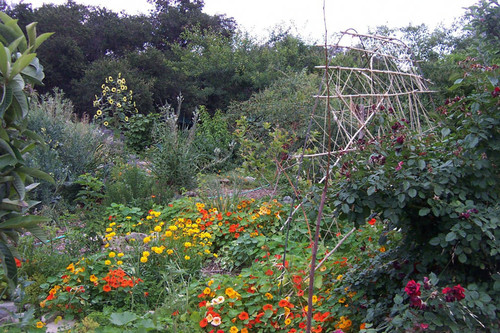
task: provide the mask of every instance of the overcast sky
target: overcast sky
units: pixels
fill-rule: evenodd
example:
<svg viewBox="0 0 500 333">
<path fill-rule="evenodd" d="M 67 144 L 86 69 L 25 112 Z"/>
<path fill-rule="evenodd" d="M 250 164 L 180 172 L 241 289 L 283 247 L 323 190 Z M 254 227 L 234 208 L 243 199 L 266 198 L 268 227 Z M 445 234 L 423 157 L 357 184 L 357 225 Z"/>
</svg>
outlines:
<svg viewBox="0 0 500 333">
<path fill-rule="evenodd" d="M 361 33 L 366 33 L 369 27 L 373 28 L 380 25 L 387 25 L 391 27 L 401 27 L 410 24 L 416 25 L 424 23 L 433 28 L 441 23 L 450 26 L 454 19 L 462 16 L 465 12 L 464 8 L 476 4 L 480 0 L 325 0 L 326 16 L 328 35 L 351 28 L 355 29 Z M 291 30 L 309 40 L 323 40 L 325 31 L 323 16 L 323 0 L 205 0 L 205 6 L 204 11 L 209 14 L 225 14 L 229 17 L 233 17 L 242 29 L 248 31 L 254 36 L 267 36 L 269 31 L 277 25 L 293 26 L 295 30 Z M 145 0 L 74 0 L 79 3 L 102 6 L 118 12 L 124 10 L 129 14 L 146 13 L 153 7 Z M 37 7 L 45 3 L 52 3 L 63 4 L 65 0 L 25 0 Z M 16 3 L 21 0 L 7 0 L 8 3 Z"/>
</svg>

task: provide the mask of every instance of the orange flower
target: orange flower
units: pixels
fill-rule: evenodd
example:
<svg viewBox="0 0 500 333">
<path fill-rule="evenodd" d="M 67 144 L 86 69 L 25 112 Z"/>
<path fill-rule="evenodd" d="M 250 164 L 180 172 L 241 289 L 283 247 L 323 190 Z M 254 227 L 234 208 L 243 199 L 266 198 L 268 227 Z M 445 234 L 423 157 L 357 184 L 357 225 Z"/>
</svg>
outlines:
<svg viewBox="0 0 500 333">
<path fill-rule="evenodd" d="M 263 306 L 263 310 L 265 311 L 269 310 L 273 311 L 273 306 L 271 304 L 267 304 Z"/>
<path fill-rule="evenodd" d="M 360 330 L 367 328 L 366 327 L 366 323 L 362 323 L 360 326 Z"/>
<path fill-rule="evenodd" d="M 106 292 L 110 292 L 111 290 L 111 286 L 108 284 L 107 284 L 103 286 L 103 291 Z"/>
<path fill-rule="evenodd" d="M 373 218 L 367 222 L 371 225 L 374 225 L 376 223 L 376 219 L 374 218 Z"/>
<path fill-rule="evenodd" d="M 204 318 L 199 322 L 199 326 L 203 328 L 207 326 L 208 324 L 208 322 L 206 318 Z"/>
<path fill-rule="evenodd" d="M 243 321 L 249 319 L 249 316 L 247 312 L 243 311 L 238 315 L 238 318 Z"/>
</svg>

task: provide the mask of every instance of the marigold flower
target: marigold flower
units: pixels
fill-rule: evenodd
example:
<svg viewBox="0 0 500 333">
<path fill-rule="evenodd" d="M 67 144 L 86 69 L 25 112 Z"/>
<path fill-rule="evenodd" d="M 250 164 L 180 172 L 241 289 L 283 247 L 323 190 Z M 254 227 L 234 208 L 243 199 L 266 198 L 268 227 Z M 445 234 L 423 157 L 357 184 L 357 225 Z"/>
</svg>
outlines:
<svg viewBox="0 0 500 333">
<path fill-rule="evenodd" d="M 161 232 L 162 229 L 161 226 L 155 226 L 154 231 L 157 232 Z"/>
<path fill-rule="evenodd" d="M 148 258 L 143 256 L 143 257 L 140 258 L 140 262 L 142 263 L 146 263 L 148 260 Z"/>
<path fill-rule="evenodd" d="M 209 295 L 211 293 L 211 289 L 208 287 L 206 287 L 203 292 L 204 294 Z"/>
<path fill-rule="evenodd" d="M 116 255 L 116 253 L 114 252 L 110 252 L 109 255 L 110 258 L 114 258 Z"/>
<path fill-rule="evenodd" d="M 143 241 L 145 244 L 149 243 L 151 241 L 151 237 L 149 236 L 148 236 L 144 238 Z"/>
<path fill-rule="evenodd" d="M 265 297 L 269 300 L 273 299 L 273 295 L 267 292 L 266 294 L 265 292 Z"/>
<path fill-rule="evenodd" d="M 111 265 L 111 261 L 109 260 L 105 260 L 104 264 L 105 262 L 105 265 Z"/>
<path fill-rule="evenodd" d="M 186 255 L 185 255 L 184 259 L 186 260 L 190 260 L 191 259 L 190 256 Z"/>
<path fill-rule="evenodd" d="M 43 328 L 46 324 L 40 321 L 39 320 L 36 324 L 36 327 L 39 328 Z"/>
</svg>

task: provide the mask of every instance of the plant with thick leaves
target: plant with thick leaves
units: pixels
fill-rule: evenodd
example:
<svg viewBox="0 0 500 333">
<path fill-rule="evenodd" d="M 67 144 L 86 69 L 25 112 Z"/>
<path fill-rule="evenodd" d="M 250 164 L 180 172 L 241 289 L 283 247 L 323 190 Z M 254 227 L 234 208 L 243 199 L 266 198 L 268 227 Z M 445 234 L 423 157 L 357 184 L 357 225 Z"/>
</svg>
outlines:
<svg viewBox="0 0 500 333">
<path fill-rule="evenodd" d="M 26 28 L 27 39 L 15 20 L 0 11 L 0 78 L 0 209 L 0 257 L 10 282 L 17 284 L 17 269 L 14 256 L 18 256 L 12 244 L 17 242 L 20 229 L 27 230 L 40 239 L 44 239 L 44 235 L 37 224 L 48 220 L 44 217 L 27 214 L 30 209 L 38 203 L 27 199 L 26 193 L 38 185 L 32 182 L 33 177 L 53 182 L 52 178 L 40 170 L 28 167 L 23 156 L 35 148 L 37 144 L 43 143 L 43 139 L 39 136 L 26 128 L 26 119 L 29 109 L 28 96 L 25 90 L 32 84 L 40 84 L 44 77 L 43 68 L 36 57 L 35 50 L 52 34 L 48 33 L 36 37 L 36 23 L 29 24 Z"/>
</svg>

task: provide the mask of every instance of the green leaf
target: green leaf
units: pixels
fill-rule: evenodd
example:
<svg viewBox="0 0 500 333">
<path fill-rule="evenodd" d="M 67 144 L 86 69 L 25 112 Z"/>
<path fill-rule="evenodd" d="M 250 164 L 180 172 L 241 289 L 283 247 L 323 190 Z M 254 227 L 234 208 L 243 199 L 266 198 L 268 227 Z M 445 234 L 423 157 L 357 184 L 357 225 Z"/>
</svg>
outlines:
<svg viewBox="0 0 500 333">
<path fill-rule="evenodd" d="M 403 299 L 402 296 L 401 296 L 397 294 L 396 294 L 394 298 L 394 303 L 397 304 L 401 304 L 403 303 Z"/>
<path fill-rule="evenodd" d="M 112 313 L 110 316 L 110 322 L 115 325 L 120 326 L 124 326 L 137 319 L 138 317 L 135 313 L 127 311 L 126 312 L 120 313 Z"/>
<path fill-rule="evenodd" d="M 448 233 L 445 238 L 446 242 L 450 242 L 454 241 L 457 237 L 455 233 L 455 232 L 452 231 Z"/>
<path fill-rule="evenodd" d="M 443 138 L 448 136 L 450 134 L 451 130 L 448 128 L 443 128 L 441 131 L 441 133 L 443 137 Z"/>
<path fill-rule="evenodd" d="M 43 242 L 48 242 L 46 235 L 42 228 L 37 224 L 36 225 L 26 226 L 25 229 L 38 239 Z M 48 220 L 44 222 L 49 222 L 50 220 L 51 219 L 46 219 Z"/>
<path fill-rule="evenodd" d="M 440 240 L 439 237 L 435 237 L 433 238 L 429 241 L 429 243 L 430 245 L 435 246 L 439 245 L 440 244 Z"/>
<path fill-rule="evenodd" d="M 314 287 L 317 289 L 321 289 L 321 288 L 323 284 L 323 276 L 319 275 L 320 276 L 316 276 L 314 280 Z"/>
<path fill-rule="evenodd" d="M 430 210 L 428 207 L 423 207 L 425 208 L 421 208 L 418 213 L 420 217 L 421 216 L 425 216 L 429 214 Z"/>
<path fill-rule="evenodd" d="M 0 103 L 0 118 L 4 118 L 5 111 L 9 108 L 12 102 L 13 96 L 13 91 L 12 87 L 4 85 L 4 89 L 1 102 Z"/>
<path fill-rule="evenodd" d="M 375 193 L 376 189 L 375 186 L 370 186 L 367 190 L 367 192 L 368 196 L 373 195 L 371 194 Z"/>
<path fill-rule="evenodd" d="M 410 190 L 409 188 L 408 195 L 412 198 L 414 198 L 417 194 L 417 193 L 416 189 L 412 188 Z"/>
<path fill-rule="evenodd" d="M 35 168 L 25 167 L 21 167 L 17 169 L 17 170 L 33 177 L 36 178 L 44 180 L 52 184 L 56 184 L 53 178 L 48 174 L 42 171 Z"/>
<path fill-rule="evenodd" d="M 51 219 L 43 216 L 35 215 L 27 215 L 25 216 L 17 216 L 4 221 L 0 224 L 0 229 L 12 229 L 25 228 L 33 226 L 43 222 L 49 222 L 50 220 Z"/>
<path fill-rule="evenodd" d="M 418 167 L 420 170 L 424 170 L 426 166 L 426 162 L 423 160 L 418 160 Z"/>
<path fill-rule="evenodd" d="M 29 65 L 36 56 L 35 52 L 30 54 L 25 54 L 20 56 L 15 62 L 12 66 L 11 71 L 9 76 L 9 80 L 13 79 L 14 77 L 20 73 L 23 69 Z"/>
<path fill-rule="evenodd" d="M 37 37 L 35 43 L 33 50 L 34 51 L 46 40 L 55 33 L 51 32 L 47 32 L 49 33 L 44 33 Z"/>
<path fill-rule="evenodd" d="M 23 181 L 17 172 L 12 172 L 11 174 L 14 178 L 13 182 L 12 183 L 14 187 L 14 188 L 18 194 L 20 200 L 24 200 L 25 196 L 25 186 Z"/>
<path fill-rule="evenodd" d="M 14 286 L 17 285 L 17 268 L 14 257 L 13 256 L 7 244 L 0 240 L 0 256 L 2 259 L 2 265 L 5 271 L 8 278 L 13 282 Z"/>
<path fill-rule="evenodd" d="M 26 30 L 28 37 L 28 43 L 29 47 L 34 46 L 36 39 L 36 28 L 37 22 L 32 22 L 26 26 Z"/>
<path fill-rule="evenodd" d="M 0 139 L 0 149 L 2 149 L 8 153 L 13 157 L 16 158 L 16 155 L 12 149 L 12 148 L 8 142 L 2 139 Z"/>
<path fill-rule="evenodd" d="M 0 44 L 0 72 L 3 76 L 4 78 L 8 76 L 9 66 L 10 62 L 9 61 L 9 56 L 3 44 Z"/>
</svg>

